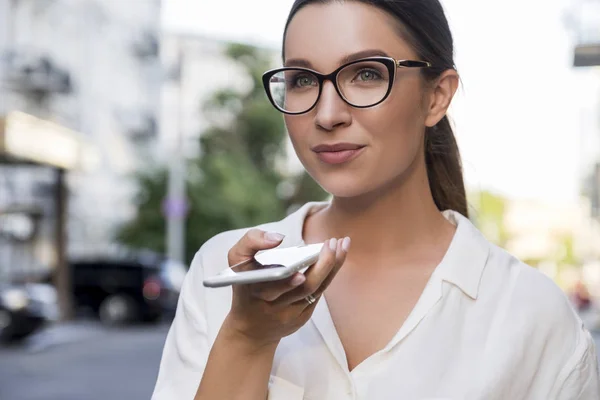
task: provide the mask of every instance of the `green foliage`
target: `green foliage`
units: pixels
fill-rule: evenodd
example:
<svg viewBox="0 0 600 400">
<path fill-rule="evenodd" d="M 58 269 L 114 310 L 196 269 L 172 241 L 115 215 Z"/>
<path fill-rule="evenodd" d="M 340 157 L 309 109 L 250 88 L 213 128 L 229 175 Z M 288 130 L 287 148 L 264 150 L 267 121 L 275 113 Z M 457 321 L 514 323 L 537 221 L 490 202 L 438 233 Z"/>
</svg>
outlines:
<svg viewBox="0 0 600 400">
<path fill-rule="evenodd" d="M 327 195 L 306 173 L 288 176 L 278 170 L 277 163 L 285 154 L 286 135 L 282 116 L 270 104 L 263 90 L 261 76 L 264 71 L 270 68 L 269 54 L 250 46 L 235 44 L 227 48 L 226 55 L 239 65 L 247 74 L 249 85 L 244 92 L 231 88 L 225 88 L 216 92 L 202 108 L 203 113 L 213 125 L 200 135 L 201 156 L 188 161 L 187 191 L 189 210 L 186 221 L 186 255 L 188 263 L 199 247 L 212 236 L 227 230 L 251 226 L 283 218 L 290 209 L 307 201 L 325 199 Z M 165 166 L 155 170 L 139 173 L 135 178 L 139 188 L 139 194 L 134 201 L 138 211 L 136 218 L 124 225 L 116 237 L 123 243 L 136 248 L 147 248 L 165 253 L 166 222 L 161 211 L 161 204 L 167 192 L 167 175 Z M 289 190 L 277 190 L 283 186 Z"/>
<path fill-rule="evenodd" d="M 558 262 L 561 264 L 573 266 L 574 265 L 578 265 L 580 261 L 577 255 L 575 249 L 575 242 L 573 236 L 569 234 L 565 234 L 560 237 L 559 241 L 560 245 L 559 246 L 560 250 L 557 256 Z"/>
<path fill-rule="evenodd" d="M 472 193 L 469 200 L 475 211 L 472 218 L 475 224 L 487 239 L 502 247 L 506 246 L 509 236 L 506 229 L 504 220 L 506 209 L 506 199 L 501 196 L 486 190 Z"/>
<path fill-rule="evenodd" d="M 167 183 L 167 174 L 165 168 L 157 168 L 154 170 L 137 173 L 134 177 L 138 185 L 138 192 L 134 200 L 134 202 L 137 207 L 137 214 L 136 219 L 122 226 L 117 235 L 117 240 L 134 248 L 148 248 L 163 253 L 165 250 L 165 242 L 164 235 L 157 235 L 156 232 L 166 232 L 166 222 L 162 215 L 160 208 L 162 199 L 166 191 Z"/>
</svg>

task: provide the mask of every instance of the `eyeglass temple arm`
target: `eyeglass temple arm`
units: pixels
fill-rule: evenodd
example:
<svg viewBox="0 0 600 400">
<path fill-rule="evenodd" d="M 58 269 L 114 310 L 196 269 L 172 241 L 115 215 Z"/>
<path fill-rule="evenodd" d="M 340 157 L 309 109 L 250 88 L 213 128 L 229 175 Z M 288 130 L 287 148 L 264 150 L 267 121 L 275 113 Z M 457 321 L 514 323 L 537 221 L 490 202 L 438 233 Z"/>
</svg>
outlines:
<svg viewBox="0 0 600 400">
<path fill-rule="evenodd" d="M 428 62 L 423 61 L 403 60 L 397 60 L 395 65 L 399 68 L 428 68 L 432 66 L 432 64 Z"/>
</svg>

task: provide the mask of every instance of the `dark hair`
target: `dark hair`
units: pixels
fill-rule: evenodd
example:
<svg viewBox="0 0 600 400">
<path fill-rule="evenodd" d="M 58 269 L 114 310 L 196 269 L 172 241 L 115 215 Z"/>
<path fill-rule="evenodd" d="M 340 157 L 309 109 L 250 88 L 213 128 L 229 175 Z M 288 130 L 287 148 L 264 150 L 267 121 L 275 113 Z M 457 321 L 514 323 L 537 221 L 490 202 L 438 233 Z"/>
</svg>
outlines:
<svg viewBox="0 0 600 400">
<path fill-rule="evenodd" d="M 421 70 L 427 80 L 433 80 L 449 69 L 455 69 L 453 57 L 453 38 L 443 8 L 438 0 L 347 0 L 368 4 L 383 10 L 400 22 L 400 35 L 410 44 L 421 59 L 432 63 L 433 67 Z M 460 154 L 448 116 L 444 116 L 440 122 L 435 126 L 426 130 L 425 139 L 425 156 L 429 185 L 436 205 L 439 210 L 453 209 L 468 218 L 468 210 Z M 302 8 L 313 3 L 327 3 L 334 0 L 295 0 L 286 22 L 284 34 L 284 43 L 288 27 L 295 14 Z"/>
</svg>

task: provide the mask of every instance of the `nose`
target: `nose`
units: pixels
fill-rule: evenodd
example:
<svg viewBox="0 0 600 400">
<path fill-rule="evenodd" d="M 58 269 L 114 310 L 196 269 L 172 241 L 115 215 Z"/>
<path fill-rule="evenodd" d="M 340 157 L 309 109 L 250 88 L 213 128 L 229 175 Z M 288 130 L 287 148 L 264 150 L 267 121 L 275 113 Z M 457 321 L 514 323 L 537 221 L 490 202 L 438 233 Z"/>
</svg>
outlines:
<svg viewBox="0 0 600 400">
<path fill-rule="evenodd" d="M 326 131 L 331 131 L 337 128 L 347 126 L 351 124 L 352 118 L 349 105 L 342 99 L 336 90 L 332 82 L 328 81 L 323 82 L 322 92 L 319 101 L 316 107 L 317 109 L 315 120 L 317 126 Z"/>
</svg>

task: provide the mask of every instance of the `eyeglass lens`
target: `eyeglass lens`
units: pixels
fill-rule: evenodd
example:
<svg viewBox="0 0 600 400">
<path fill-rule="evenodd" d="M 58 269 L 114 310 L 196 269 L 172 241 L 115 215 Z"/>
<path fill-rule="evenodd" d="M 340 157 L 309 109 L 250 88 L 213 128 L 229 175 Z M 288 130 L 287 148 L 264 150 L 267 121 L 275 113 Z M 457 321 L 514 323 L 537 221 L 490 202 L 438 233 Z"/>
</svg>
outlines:
<svg viewBox="0 0 600 400">
<path fill-rule="evenodd" d="M 365 60 L 347 66 L 338 72 L 336 84 L 343 98 L 353 106 L 366 107 L 376 104 L 382 100 L 388 92 L 391 78 L 387 66 L 382 62 Z M 273 75 L 269 82 L 269 89 L 274 102 L 281 110 L 292 113 L 304 113 L 314 106 L 318 99 L 320 90 L 318 77 L 307 70 L 288 68 Z"/>
</svg>

